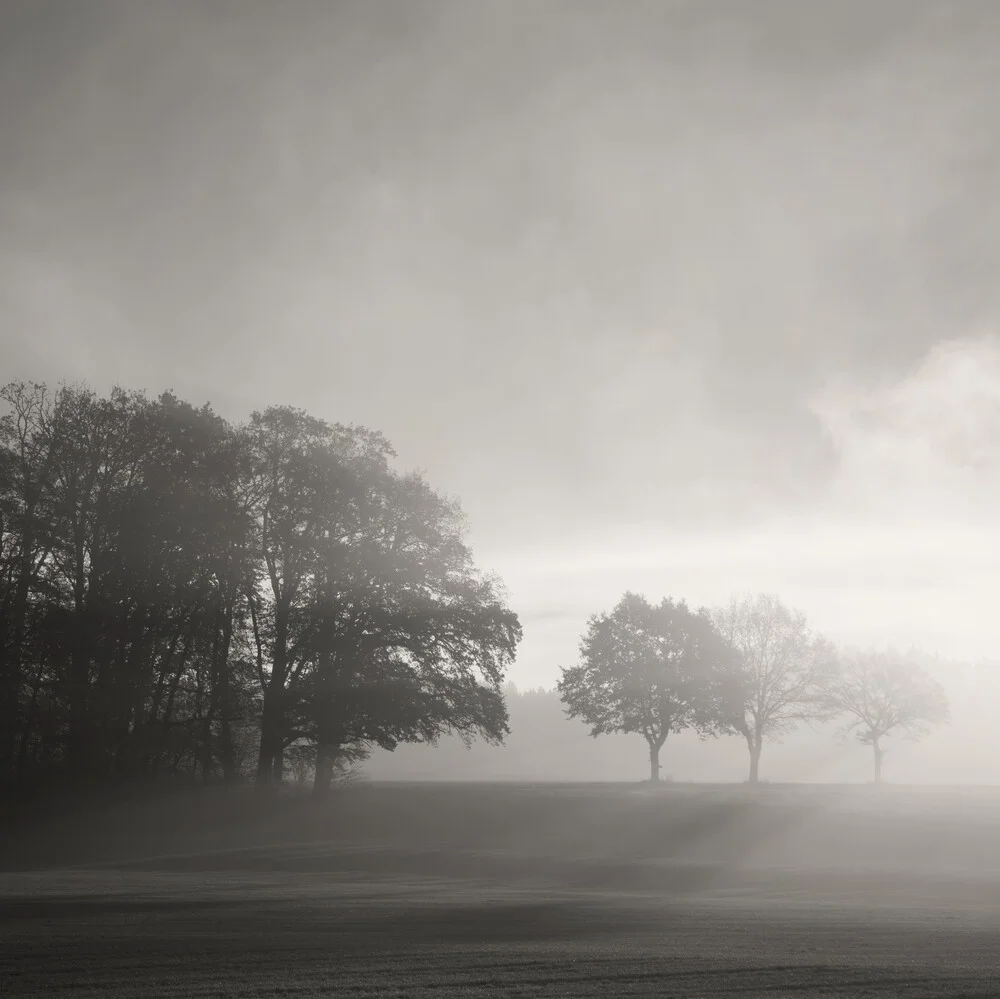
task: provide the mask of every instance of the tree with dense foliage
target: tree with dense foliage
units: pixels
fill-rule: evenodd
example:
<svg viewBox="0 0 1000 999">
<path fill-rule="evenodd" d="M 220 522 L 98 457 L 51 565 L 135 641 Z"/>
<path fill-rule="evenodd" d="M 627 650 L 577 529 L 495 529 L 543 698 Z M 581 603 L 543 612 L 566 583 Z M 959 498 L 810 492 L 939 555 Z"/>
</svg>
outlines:
<svg viewBox="0 0 1000 999">
<path fill-rule="evenodd" d="M 654 607 L 641 595 L 626 593 L 612 612 L 592 616 L 580 647 L 580 664 L 564 669 L 557 687 L 570 717 L 578 717 L 591 726 L 592 736 L 616 732 L 641 734 L 648 744 L 651 782 L 659 781 L 660 753 L 669 734 L 692 728 L 705 735 L 724 731 L 741 696 L 738 655 L 719 633 L 706 611 L 693 612 L 685 603 L 666 599 Z"/>
<path fill-rule="evenodd" d="M 14 383 L 0 395 L 0 655 L 0 784 L 7 786 L 84 786 L 176 776 L 235 781 L 252 771 L 261 789 L 282 778 L 286 748 L 318 747 L 317 786 L 343 760 L 363 756 L 368 746 L 435 737 L 450 730 L 498 741 L 507 732 L 502 683 L 522 633 L 496 581 L 477 573 L 464 538 L 461 511 L 416 476 L 400 475 L 389 466 L 394 453 L 381 435 L 363 428 L 332 425 L 291 408 L 274 407 L 235 427 L 206 407 L 197 409 L 167 393 L 155 399 L 116 388 L 105 398 L 85 388 Z"/>
<path fill-rule="evenodd" d="M 15 600 L 8 620 L 28 625 L 4 631 L 3 660 L 27 665 L 14 698 L 16 759 L 3 775 L 23 784 L 54 777 L 76 785 L 156 776 L 176 751 L 202 768 L 218 757 L 232 776 L 235 768 L 225 745 L 232 737 L 231 662 L 221 660 L 234 626 L 216 597 L 226 586 L 226 538 L 238 527 L 226 506 L 227 483 L 235 472 L 229 429 L 210 409 L 196 410 L 167 393 L 155 401 L 117 389 L 104 399 L 85 389 L 64 387 L 52 396 L 43 387 L 11 385 L 3 393 L 9 403 L 3 452 L 32 452 L 20 475 L 5 476 L 0 489 L 7 512 L 4 549 L 36 552 L 27 572 L 23 560 L 14 575 L 28 611 L 26 623 Z"/>
<path fill-rule="evenodd" d="M 775 595 L 763 594 L 732 600 L 728 605 L 713 611 L 712 618 L 723 637 L 739 652 L 744 679 L 744 701 L 731 721 L 731 729 L 746 740 L 750 758 L 749 782 L 759 782 L 759 765 L 764 741 L 786 735 L 796 724 L 817 719 L 821 714 L 819 700 L 820 685 L 833 660 L 834 651 L 828 642 L 810 631 L 804 615 L 785 606 Z"/>
<path fill-rule="evenodd" d="M 910 738 L 917 739 L 928 733 L 933 726 L 947 721 L 949 714 L 948 700 L 942 687 L 919 666 L 894 652 L 852 651 L 840 655 L 837 671 L 830 673 L 824 681 L 821 699 L 822 708 L 830 715 L 848 715 L 846 731 L 853 731 L 860 742 L 872 746 L 874 757 L 874 778 L 876 783 L 882 783 L 884 753 L 882 740 L 898 730 Z"/>
<path fill-rule="evenodd" d="M 315 660 L 304 719 L 306 730 L 320 748 L 315 790 L 323 792 L 327 778 L 324 766 L 347 747 L 369 744 L 391 749 L 400 741 L 433 741 L 445 731 L 498 743 L 507 732 L 507 712 L 501 687 L 521 634 L 517 618 L 505 606 L 498 581 L 477 573 L 463 535 L 464 524 L 459 506 L 436 495 L 420 476 L 389 476 L 384 470 L 371 477 L 352 534 L 329 535 L 325 572 L 319 580 L 314 648 Z"/>
<path fill-rule="evenodd" d="M 384 468 L 392 450 L 380 436 L 364 430 L 331 425 L 293 408 L 275 407 L 263 413 L 254 413 L 242 433 L 245 467 L 244 492 L 252 523 L 247 594 L 261 701 L 261 733 L 256 780 L 261 788 L 282 776 L 284 748 L 298 736 L 291 728 L 290 698 L 311 668 L 309 633 L 318 595 L 317 582 L 323 572 L 323 556 L 332 530 L 335 538 L 343 530 L 350 532 L 364 464 Z"/>
</svg>

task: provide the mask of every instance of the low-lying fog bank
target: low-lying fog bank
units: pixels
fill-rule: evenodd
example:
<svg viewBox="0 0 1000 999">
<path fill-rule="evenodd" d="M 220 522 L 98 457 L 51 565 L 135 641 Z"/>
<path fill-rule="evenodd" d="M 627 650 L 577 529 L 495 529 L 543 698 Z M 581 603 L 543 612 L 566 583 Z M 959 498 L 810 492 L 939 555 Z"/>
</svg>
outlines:
<svg viewBox="0 0 1000 999">
<path fill-rule="evenodd" d="M 381 784 L 372 782 L 339 790 L 324 802 L 293 794 L 264 800 L 248 791 L 183 793 L 80 810 L 61 816 L 27 816 L 4 829 L 0 838 L 4 870 L 97 864 L 139 864 L 200 869 L 342 869 L 345 856 L 373 857 L 380 851 L 410 856 L 412 870 L 419 871 L 420 857 L 465 855 L 503 857 L 514 863 L 570 858 L 754 867 L 769 866 L 963 873 L 1000 872 L 1000 789 L 821 786 L 670 785 L 440 784 Z"/>
</svg>

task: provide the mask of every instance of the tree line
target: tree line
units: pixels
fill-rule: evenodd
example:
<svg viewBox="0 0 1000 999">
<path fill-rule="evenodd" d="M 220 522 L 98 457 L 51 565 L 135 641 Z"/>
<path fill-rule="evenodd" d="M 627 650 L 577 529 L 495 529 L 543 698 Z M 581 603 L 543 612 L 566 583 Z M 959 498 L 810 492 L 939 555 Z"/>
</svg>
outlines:
<svg viewBox="0 0 1000 999">
<path fill-rule="evenodd" d="M 378 747 L 433 741 L 447 732 L 500 744 L 509 731 L 503 683 L 522 635 L 518 619 L 507 605 L 500 582 L 475 568 L 460 506 L 435 492 L 420 475 L 395 472 L 392 447 L 378 431 L 326 422 L 293 407 L 272 407 L 236 424 L 165 393 L 156 398 L 118 388 L 103 397 L 88 388 L 15 383 L 0 388 L 0 787 L 21 791 L 179 778 L 272 786 L 291 770 L 308 773 L 320 794 L 336 774 Z M 669 734 L 692 729 L 704 737 L 735 733 L 747 742 L 750 781 L 757 782 L 764 744 L 800 725 L 841 717 L 872 750 L 879 781 L 884 739 L 898 730 L 916 737 L 948 716 L 945 694 L 917 665 L 893 653 L 839 651 L 775 596 L 746 597 L 709 612 L 667 598 L 656 605 L 628 592 L 611 612 L 590 618 L 578 665 L 564 670 L 557 689 L 569 715 L 586 721 L 593 733 L 640 733 L 648 744 L 651 780 L 659 780 L 661 754 Z"/>
<path fill-rule="evenodd" d="M 594 737 L 608 733 L 639 733 L 648 743 L 651 782 L 660 780 L 660 755 L 669 735 L 693 728 L 704 738 L 727 734 L 742 736 L 748 746 L 750 783 L 757 783 L 764 744 L 790 732 L 796 725 L 844 719 L 844 728 L 873 750 L 875 782 L 881 782 L 885 739 L 897 732 L 916 739 L 947 719 L 949 708 L 944 690 L 915 662 L 895 652 L 840 650 L 808 628 L 805 616 L 771 595 L 748 596 L 716 609 L 691 610 L 685 602 L 667 598 L 654 605 L 640 595 L 627 592 L 611 612 L 592 616 L 581 642 L 579 665 L 563 669 L 557 689 L 570 717 L 586 721 Z"/>
<path fill-rule="evenodd" d="M 9 791 L 182 777 L 233 782 L 251 778 L 262 789 L 280 781 L 293 755 L 309 754 L 318 792 L 328 787 L 334 771 L 377 746 L 391 748 L 402 741 L 431 741 L 446 732 L 500 742 L 508 730 L 502 683 L 522 634 L 498 580 L 475 568 L 460 507 L 418 476 L 393 470 L 394 451 L 381 433 L 327 422 L 292 407 L 272 407 L 234 425 L 206 406 L 195 407 L 168 392 L 156 398 L 119 388 L 104 396 L 80 385 L 57 388 L 18 381 L 0 389 L 5 410 L 0 418 L 0 784 Z"/>
</svg>

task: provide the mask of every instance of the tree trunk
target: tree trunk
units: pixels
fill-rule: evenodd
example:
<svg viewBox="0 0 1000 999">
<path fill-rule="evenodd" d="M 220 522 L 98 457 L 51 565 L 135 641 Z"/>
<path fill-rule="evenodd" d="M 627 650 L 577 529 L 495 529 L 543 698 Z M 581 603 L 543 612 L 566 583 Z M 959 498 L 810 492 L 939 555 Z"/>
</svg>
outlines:
<svg viewBox="0 0 1000 999">
<path fill-rule="evenodd" d="M 85 515 L 85 511 L 75 515 L 76 521 L 73 526 L 73 575 L 71 581 L 73 594 L 68 693 L 69 718 L 68 731 L 68 759 L 70 780 L 77 784 L 88 775 L 91 768 L 90 758 L 94 755 L 89 733 L 90 669 L 90 655 L 92 642 L 90 613 L 90 597 L 87 587 L 87 565 L 85 555 L 84 529 L 81 518 Z"/>
<path fill-rule="evenodd" d="M 883 783 L 882 769 L 884 753 L 877 739 L 872 742 L 874 755 L 874 780 L 877 785 Z"/>
<path fill-rule="evenodd" d="M 759 783 L 759 766 L 762 749 L 762 740 L 760 736 L 756 736 L 749 744 L 750 758 L 749 782 L 753 784 Z"/>
<path fill-rule="evenodd" d="M 202 774 L 202 782 L 207 785 L 213 781 L 215 756 L 213 749 L 214 708 L 210 707 L 202 721 L 201 742 L 198 755 Z"/>
<path fill-rule="evenodd" d="M 76 611 L 73 616 L 73 628 L 69 670 L 69 691 L 68 760 L 71 779 L 75 782 L 84 780 L 90 771 L 93 749 L 88 740 L 88 696 L 90 685 L 90 664 L 85 629 L 84 612 L 78 600 Z"/>
<path fill-rule="evenodd" d="M 662 745 L 650 740 L 649 745 L 650 773 L 650 780 L 653 784 L 659 782 L 661 766 L 659 762 L 659 752 Z"/>
<path fill-rule="evenodd" d="M 221 715 L 219 734 L 219 756 L 223 772 L 224 783 L 228 786 L 236 782 L 236 769 L 234 757 L 232 733 L 232 702 L 229 658 L 232 642 L 233 620 L 233 606 L 227 602 L 222 614 L 222 641 L 219 653 L 216 677 L 217 696 Z"/>
<path fill-rule="evenodd" d="M 5 663 L 4 637 L 0 634 L 0 787 L 9 780 L 13 781 L 16 769 L 15 759 L 18 754 L 18 733 L 21 732 L 20 741 L 23 746 L 27 738 L 27 726 L 21 724 L 19 706 L 22 684 L 21 672 L 13 654 Z"/>
<path fill-rule="evenodd" d="M 20 727 L 19 706 L 23 682 L 23 655 L 30 593 L 38 575 L 38 569 L 35 562 L 35 521 L 38 493 L 27 500 L 22 523 L 24 524 L 10 614 L 10 625 L 6 619 L 0 626 L 0 780 L 15 776 L 16 767 L 14 753 L 19 744 L 17 738 Z M 21 731 L 21 745 L 27 738 L 27 731 Z M 18 748 L 18 758 L 23 755 Z"/>
<path fill-rule="evenodd" d="M 316 748 L 316 760 L 313 795 L 317 797 L 322 797 L 330 793 L 335 761 L 338 747 L 332 744 L 318 744 Z"/>
<path fill-rule="evenodd" d="M 201 748 L 201 758 L 203 781 L 208 784 L 213 779 L 216 754 L 214 731 L 217 717 L 221 714 L 225 725 L 225 707 L 223 686 L 224 666 L 224 659 L 228 654 L 228 650 L 223 652 L 224 632 L 217 626 L 213 634 L 210 664 L 209 693 L 209 704 L 202 723 Z M 221 615 L 217 615 L 217 625 Z"/>
<path fill-rule="evenodd" d="M 256 786 L 262 792 L 272 783 L 280 783 L 283 775 L 284 726 L 283 707 L 288 659 L 288 606 L 280 601 L 275 610 L 275 634 L 271 674 L 264 692 L 264 700 L 261 721 L 261 737 Z"/>
<path fill-rule="evenodd" d="M 274 691 L 268 690 L 265 694 L 261 720 L 261 734 L 255 785 L 258 790 L 266 790 L 275 779 L 275 761 L 281 749 L 280 731 L 275 700 Z"/>
<path fill-rule="evenodd" d="M 18 734 L 22 727 L 19 709 L 23 683 L 22 660 L 29 590 L 29 581 L 22 564 L 21 574 L 16 585 L 13 606 L 13 627 L 8 630 L 5 620 L 0 626 L 0 783 L 15 776 L 15 754 L 18 743 Z M 22 741 L 26 736 L 22 733 Z"/>
<path fill-rule="evenodd" d="M 26 784 L 29 750 L 29 746 L 37 716 L 38 696 L 41 685 L 41 675 L 40 670 L 36 675 L 32 688 L 31 698 L 24 723 L 21 730 L 14 776 L 15 786 L 23 789 Z"/>
</svg>

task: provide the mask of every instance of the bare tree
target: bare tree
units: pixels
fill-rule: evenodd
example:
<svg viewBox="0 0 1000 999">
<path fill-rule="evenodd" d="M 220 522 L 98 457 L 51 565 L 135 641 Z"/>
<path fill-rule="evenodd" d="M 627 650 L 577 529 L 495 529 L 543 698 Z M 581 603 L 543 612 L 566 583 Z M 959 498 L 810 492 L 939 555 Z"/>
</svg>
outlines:
<svg viewBox="0 0 1000 999">
<path fill-rule="evenodd" d="M 731 720 L 731 728 L 746 739 L 750 757 L 749 781 L 756 784 L 759 779 L 759 765 L 764 741 L 786 734 L 797 724 L 817 717 L 818 684 L 833 657 L 832 647 L 822 638 L 811 632 L 802 613 L 787 607 L 775 595 L 761 594 L 732 600 L 728 606 L 713 611 L 713 620 L 720 633 L 740 654 L 744 676 L 744 695 L 742 707 Z"/>
<path fill-rule="evenodd" d="M 928 733 L 933 725 L 946 722 L 950 713 L 944 689 L 917 665 L 893 652 L 853 651 L 841 655 L 838 670 L 827 679 L 822 696 L 823 707 L 831 714 L 845 714 L 849 719 L 845 730 L 855 732 L 859 741 L 874 748 L 874 781 L 881 784 L 884 753 L 881 741 L 895 731 L 901 731 L 910 738 L 917 739 Z"/>
</svg>

